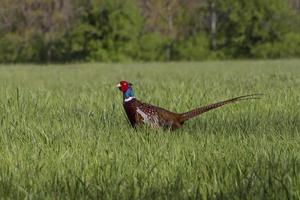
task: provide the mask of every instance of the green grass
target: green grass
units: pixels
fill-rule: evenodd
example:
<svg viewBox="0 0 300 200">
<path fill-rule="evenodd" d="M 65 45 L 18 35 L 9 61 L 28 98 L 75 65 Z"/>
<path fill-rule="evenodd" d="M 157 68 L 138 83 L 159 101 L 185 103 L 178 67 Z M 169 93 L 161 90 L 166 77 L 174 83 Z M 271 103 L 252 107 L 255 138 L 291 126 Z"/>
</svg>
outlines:
<svg viewBox="0 0 300 200">
<path fill-rule="evenodd" d="M 300 60 L 250 61 L 190 63 L 114 64 L 90 64 L 35 66 L 28 65 L 0 66 L 0 199 L 7 199 L 240 199 L 300 199 Z M 114 87 L 120 79 L 130 80 L 134 85 L 135 94 L 140 100 L 178 112 L 183 112 L 195 107 L 244 94 L 259 93 L 266 94 L 262 100 L 249 101 L 227 106 L 207 113 L 186 123 L 182 129 L 174 132 L 151 130 L 146 127 L 142 127 L 135 131 L 127 123 L 122 105 L 122 95 Z"/>
</svg>

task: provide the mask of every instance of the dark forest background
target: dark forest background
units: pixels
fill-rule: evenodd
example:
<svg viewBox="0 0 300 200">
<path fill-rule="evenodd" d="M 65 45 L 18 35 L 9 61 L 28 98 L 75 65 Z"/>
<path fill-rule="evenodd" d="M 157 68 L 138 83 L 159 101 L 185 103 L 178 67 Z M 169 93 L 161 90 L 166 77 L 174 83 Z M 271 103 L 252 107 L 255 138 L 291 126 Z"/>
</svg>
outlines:
<svg viewBox="0 0 300 200">
<path fill-rule="evenodd" d="M 190 60 L 262 58 L 291 58 L 300 57 L 300 0 L 0 0 L 0 62 L 4 63 L 27 62 L 50 62 L 97 61 L 109 62 L 128 61 L 167 61 Z"/>
</svg>

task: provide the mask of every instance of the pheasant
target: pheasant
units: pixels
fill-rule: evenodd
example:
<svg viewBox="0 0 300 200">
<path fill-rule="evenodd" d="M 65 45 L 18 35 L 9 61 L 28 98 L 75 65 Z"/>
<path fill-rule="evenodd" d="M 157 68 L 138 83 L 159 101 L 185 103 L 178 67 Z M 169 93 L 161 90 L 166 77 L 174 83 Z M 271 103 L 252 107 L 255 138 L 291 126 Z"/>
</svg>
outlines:
<svg viewBox="0 0 300 200">
<path fill-rule="evenodd" d="M 180 128 L 184 123 L 184 122 L 188 120 L 204 113 L 210 110 L 215 109 L 224 105 L 233 103 L 241 100 L 258 99 L 260 94 L 245 95 L 222 101 L 205 106 L 196 108 L 187 112 L 181 113 L 177 113 L 169 111 L 165 109 L 142 102 L 136 99 L 133 92 L 132 84 L 126 81 L 122 81 L 116 86 L 123 94 L 123 104 L 125 111 L 130 123 L 133 128 L 140 124 L 149 124 L 152 128 L 156 128 L 160 127 L 169 129 L 174 130 Z"/>
</svg>

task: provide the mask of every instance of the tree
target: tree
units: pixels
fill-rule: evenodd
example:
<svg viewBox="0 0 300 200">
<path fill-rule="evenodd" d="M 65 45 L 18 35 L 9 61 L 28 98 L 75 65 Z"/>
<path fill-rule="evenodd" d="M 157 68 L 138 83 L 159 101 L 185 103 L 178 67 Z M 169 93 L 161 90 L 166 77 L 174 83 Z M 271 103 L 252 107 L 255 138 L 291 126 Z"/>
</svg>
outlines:
<svg viewBox="0 0 300 200">
<path fill-rule="evenodd" d="M 156 0 L 140 0 L 141 8 L 143 16 L 145 20 L 144 33 L 145 35 L 155 33 L 156 35 L 160 35 L 163 40 L 164 46 L 164 50 L 165 60 L 172 60 L 172 50 L 173 46 L 182 35 L 181 28 L 183 23 L 184 17 L 184 3 L 179 0 L 168 0 L 164 1 Z"/>
<path fill-rule="evenodd" d="M 277 41 L 281 39 L 286 33 L 290 31 L 288 23 L 290 10 L 289 10 L 286 2 L 279 0 L 273 0 L 271 4 L 268 0 L 263 1 L 257 0 L 250 1 L 246 0 L 234 1 L 236 0 L 219 0 L 217 3 L 217 17 L 218 21 L 217 28 L 218 29 L 217 36 L 217 47 L 225 52 L 227 56 L 238 57 L 246 57 L 251 55 L 251 49 L 258 44 Z"/>
<path fill-rule="evenodd" d="M 78 61 L 115 61 L 138 60 L 148 61 L 157 60 L 161 61 L 178 60 L 201 60 L 213 58 L 255 58 L 260 57 L 269 58 L 299 56 L 299 43 L 300 23 L 299 0 L 202 0 L 69 0 L 1 0 L 0 15 L 0 62 L 55 62 Z"/>
<path fill-rule="evenodd" d="M 142 21 L 139 12 L 137 4 L 135 0 L 91 0 L 86 3 L 81 3 L 82 9 L 83 7 L 79 22 L 74 26 L 70 32 L 70 37 L 71 51 L 75 53 L 79 51 L 87 60 L 100 61 L 119 61 L 131 59 L 134 59 L 136 53 L 138 48 L 138 43 L 137 39 L 140 33 Z"/>
<path fill-rule="evenodd" d="M 6 5 L 0 10 L 0 24 L 3 29 L 2 33 L 4 37 L 0 41 L 3 45 L 7 43 L 13 44 L 8 46 L 3 46 L 2 51 L 6 54 L 5 58 L 1 58 L 6 62 L 25 61 L 33 62 L 36 61 L 43 62 L 47 61 L 48 62 L 63 59 L 62 44 L 61 39 L 66 31 L 69 29 L 73 18 L 73 8 L 70 0 L 26 0 L 22 1 L 14 0 L 2 0 L 2 4 Z"/>
</svg>

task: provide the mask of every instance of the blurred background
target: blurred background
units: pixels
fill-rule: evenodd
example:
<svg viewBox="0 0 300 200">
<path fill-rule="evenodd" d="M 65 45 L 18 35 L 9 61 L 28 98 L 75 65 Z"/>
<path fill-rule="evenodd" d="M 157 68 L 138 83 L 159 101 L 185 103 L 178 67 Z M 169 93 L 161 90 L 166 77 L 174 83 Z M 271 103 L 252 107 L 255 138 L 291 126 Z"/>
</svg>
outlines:
<svg viewBox="0 0 300 200">
<path fill-rule="evenodd" d="M 103 62 L 153 61 L 173 61 L 227 59 L 259 59 L 292 58 L 300 57 L 300 0 L 0 0 L 0 63 L 25 63 L 86 62 L 90 61 Z"/>
</svg>

